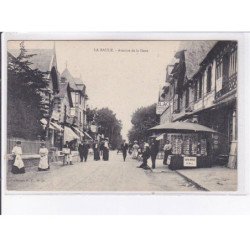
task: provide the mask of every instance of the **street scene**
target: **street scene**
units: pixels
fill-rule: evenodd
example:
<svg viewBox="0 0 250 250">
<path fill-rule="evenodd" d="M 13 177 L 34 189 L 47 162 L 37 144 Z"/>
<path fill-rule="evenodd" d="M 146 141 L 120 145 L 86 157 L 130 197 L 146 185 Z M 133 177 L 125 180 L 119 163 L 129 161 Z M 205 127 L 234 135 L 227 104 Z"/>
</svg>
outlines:
<svg viewBox="0 0 250 250">
<path fill-rule="evenodd" d="M 8 100 L 7 104 L 6 191 L 67 192 L 210 192 L 237 192 L 237 41 L 85 41 L 37 41 L 8 41 L 7 62 L 8 69 L 7 90 Z"/>
</svg>

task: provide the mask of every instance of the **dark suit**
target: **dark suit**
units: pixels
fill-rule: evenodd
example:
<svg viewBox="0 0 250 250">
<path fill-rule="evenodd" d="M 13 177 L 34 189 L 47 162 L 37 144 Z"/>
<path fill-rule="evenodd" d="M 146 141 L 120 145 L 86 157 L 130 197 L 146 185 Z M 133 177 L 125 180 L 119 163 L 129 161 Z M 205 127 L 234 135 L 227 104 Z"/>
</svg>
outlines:
<svg viewBox="0 0 250 250">
<path fill-rule="evenodd" d="M 80 157 L 81 162 L 83 162 L 83 144 L 80 144 L 78 148 L 78 150 Z"/>
<path fill-rule="evenodd" d="M 157 141 L 155 141 L 151 143 L 150 148 L 150 153 L 152 164 L 152 168 L 155 168 L 155 163 L 157 155 L 159 151 L 159 142 Z"/>
<path fill-rule="evenodd" d="M 127 155 L 128 146 L 129 147 L 127 143 L 123 143 L 121 146 L 121 150 L 123 154 L 123 158 L 125 162 L 125 160 Z"/>
<path fill-rule="evenodd" d="M 84 143 L 83 146 L 83 156 L 86 163 L 88 155 L 89 149 L 90 147 L 88 143 Z"/>
</svg>

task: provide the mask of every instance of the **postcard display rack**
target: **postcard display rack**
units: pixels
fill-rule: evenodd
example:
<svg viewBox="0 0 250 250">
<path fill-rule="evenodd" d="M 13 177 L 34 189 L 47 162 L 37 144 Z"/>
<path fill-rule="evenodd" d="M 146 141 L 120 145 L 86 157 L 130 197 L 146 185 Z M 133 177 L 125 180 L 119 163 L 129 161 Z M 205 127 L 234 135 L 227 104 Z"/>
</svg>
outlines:
<svg viewBox="0 0 250 250">
<path fill-rule="evenodd" d="M 196 133 L 185 134 L 179 133 L 172 134 L 167 134 L 167 139 L 171 142 L 172 146 L 172 154 L 168 158 L 169 168 L 174 170 L 177 169 L 188 168 L 207 167 L 211 167 L 211 163 L 210 158 L 207 151 L 207 139 L 201 136 L 200 134 Z"/>
</svg>

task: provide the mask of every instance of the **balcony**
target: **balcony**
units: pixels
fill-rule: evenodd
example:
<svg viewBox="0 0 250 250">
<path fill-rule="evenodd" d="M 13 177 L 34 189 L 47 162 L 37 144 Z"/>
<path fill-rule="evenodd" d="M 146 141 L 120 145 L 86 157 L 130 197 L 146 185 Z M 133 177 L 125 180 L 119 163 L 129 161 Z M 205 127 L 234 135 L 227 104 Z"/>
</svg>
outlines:
<svg viewBox="0 0 250 250">
<path fill-rule="evenodd" d="M 235 74 L 231 76 L 228 80 L 224 81 L 223 82 L 224 87 L 215 94 L 215 101 L 220 98 L 231 92 L 232 90 L 236 89 L 237 85 L 237 74 Z"/>
</svg>

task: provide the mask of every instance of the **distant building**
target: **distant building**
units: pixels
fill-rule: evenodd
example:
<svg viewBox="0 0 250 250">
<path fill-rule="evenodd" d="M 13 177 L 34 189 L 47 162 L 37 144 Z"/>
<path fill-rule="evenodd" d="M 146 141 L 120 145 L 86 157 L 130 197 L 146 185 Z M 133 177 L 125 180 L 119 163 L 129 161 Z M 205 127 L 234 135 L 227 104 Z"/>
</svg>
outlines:
<svg viewBox="0 0 250 250">
<path fill-rule="evenodd" d="M 166 82 L 165 86 L 160 90 L 161 101 L 166 103 L 165 109 L 161 114 L 161 123 L 169 121 L 188 121 L 195 122 L 210 127 L 224 135 L 225 136 L 214 136 L 214 150 L 217 155 L 229 155 L 229 167 L 236 167 L 237 135 L 237 106 L 236 102 L 237 94 L 237 41 L 186 41 L 181 43 L 179 50 L 175 56 L 177 60 L 175 64 L 167 66 Z"/>
</svg>

